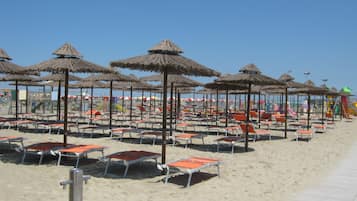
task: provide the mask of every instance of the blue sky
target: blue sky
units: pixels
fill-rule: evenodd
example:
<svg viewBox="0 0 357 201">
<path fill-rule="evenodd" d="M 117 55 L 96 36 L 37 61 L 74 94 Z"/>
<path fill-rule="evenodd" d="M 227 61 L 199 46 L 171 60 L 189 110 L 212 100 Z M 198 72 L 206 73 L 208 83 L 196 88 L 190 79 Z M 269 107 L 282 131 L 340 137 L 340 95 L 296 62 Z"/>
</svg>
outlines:
<svg viewBox="0 0 357 201">
<path fill-rule="evenodd" d="M 21 0 L 4 0 L 1 4 L 0 20 L 2 19 L 0 35 L 0 47 L 6 50 L 16 64 L 27 66 L 52 58 L 51 53 L 65 42 L 70 42 L 81 52 L 85 59 L 107 67 L 110 61 L 145 54 L 148 49 L 164 39 L 170 39 L 184 50 L 184 55 L 223 73 L 236 73 L 244 64 L 255 63 L 263 73 L 276 78 L 282 74 L 291 71 L 296 80 L 302 82 L 306 80 L 305 71 L 311 72 L 310 78 L 318 85 L 322 84 L 322 79 L 328 79 L 327 85 L 337 87 L 350 86 L 356 94 L 357 88 L 356 76 L 357 72 L 357 1 L 337 0 L 294 0 L 206 1 L 161 1 L 157 0 L 145 1 L 132 0 L 128 1 L 107 0 L 105 1 L 71 0 L 51 1 L 45 0 L 27 1 Z M 134 73 L 139 76 L 149 74 L 136 71 L 123 70 L 124 73 Z M 210 81 L 206 78 L 196 78 L 200 81 Z"/>
</svg>

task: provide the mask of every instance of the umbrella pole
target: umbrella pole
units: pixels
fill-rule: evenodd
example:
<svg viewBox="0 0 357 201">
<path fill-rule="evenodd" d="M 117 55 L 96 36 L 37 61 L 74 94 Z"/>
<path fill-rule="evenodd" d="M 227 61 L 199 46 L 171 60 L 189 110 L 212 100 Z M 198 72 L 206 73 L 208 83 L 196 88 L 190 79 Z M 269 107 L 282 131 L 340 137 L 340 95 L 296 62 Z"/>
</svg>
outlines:
<svg viewBox="0 0 357 201">
<path fill-rule="evenodd" d="M 44 115 L 45 113 L 45 86 L 43 86 L 43 96 L 42 109 Z"/>
<path fill-rule="evenodd" d="M 51 86 L 51 97 L 50 102 L 51 100 L 50 104 L 51 102 L 51 114 L 53 114 L 53 105 L 52 96 L 53 90 L 53 86 Z"/>
<path fill-rule="evenodd" d="M 149 119 L 150 117 L 151 111 L 152 105 L 151 107 L 152 102 L 151 98 L 152 100 L 151 96 L 152 98 L 152 91 L 150 88 L 149 93 Z"/>
<path fill-rule="evenodd" d="M 124 115 L 124 104 L 125 96 L 124 87 L 122 90 L 122 111 Z"/>
<path fill-rule="evenodd" d="M 155 115 L 156 103 L 156 97 L 154 94 L 153 104 L 153 112 Z M 153 93 L 155 94 L 157 93 Z"/>
<path fill-rule="evenodd" d="M 177 95 L 178 91 L 177 93 L 177 87 L 175 87 L 174 95 L 175 97 L 175 103 L 174 101 L 175 105 L 174 110 L 175 108 L 174 112 L 175 116 L 175 122 L 174 122 L 176 125 L 177 117 L 178 117 L 177 112 L 177 106 L 178 106 L 177 102 L 178 100 Z"/>
<path fill-rule="evenodd" d="M 164 164 L 166 163 L 166 128 L 167 120 L 166 122 L 167 108 L 167 77 L 168 75 L 166 67 L 163 73 L 163 107 L 162 132 L 162 156 L 161 163 Z"/>
<path fill-rule="evenodd" d="M 67 120 L 68 114 L 68 81 L 69 73 L 67 68 L 65 71 L 65 92 L 64 96 L 65 94 L 64 101 L 64 143 L 66 146 L 67 142 L 67 134 L 68 118 Z"/>
<path fill-rule="evenodd" d="M 58 86 L 57 101 L 57 121 L 60 121 L 61 119 L 61 82 L 60 80 Z"/>
<path fill-rule="evenodd" d="M 172 81 L 170 84 L 171 85 L 170 88 L 170 101 L 171 99 L 170 104 L 170 129 L 169 136 L 172 136 L 172 130 L 173 114 L 173 91 L 174 85 Z"/>
<path fill-rule="evenodd" d="M 285 125 L 284 134 L 284 138 L 287 138 L 287 123 L 288 111 L 287 113 L 288 107 L 288 89 L 286 86 L 285 91 Z"/>
<path fill-rule="evenodd" d="M 131 84 L 130 89 L 130 115 L 129 120 L 132 121 L 132 109 L 133 101 L 132 103 L 133 99 L 133 88 Z"/>
<path fill-rule="evenodd" d="M 238 104 L 238 109 L 240 112 L 241 106 L 241 95 L 239 93 L 238 97 L 239 95 Z"/>
<path fill-rule="evenodd" d="M 251 88 L 251 83 L 249 83 L 248 91 L 248 95 L 247 100 L 248 101 L 246 113 L 246 126 L 245 141 L 245 152 L 248 152 L 248 140 L 249 128 L 249 124 L 250 108 Z"/>
<path fill-rule="evenodd" d="M 142 88 L 141 101 L 141 106 L 143 109 L 143 99 L 144 95 L 144 91 Z M 142 109 L 140 110 L 141 120 L 143 120 L 143 110 Z"/>
<path fill-rule="evenodd" d="M 261 111 L 260 113 L 261 107 L 261 102 L 260 104 L 261 100 L 261 93 L 259 90 L 258 95 L 258 125 L 260 129 L 261 127 L 261 123 L 260 125 L 261 121 Z"/>
<path fill-rule="evenodd" d="M 324 124 L 324 94 L 322 97 L 322 113 L 321 124 Z"/>
<path fill-rule="evenodd" d="M 91 99 L 90 106 L 90 124 L 92 124 L 93 110 L 93 85 L 91 88 L 91 97 L 90 101 Z"/>
<path fill-rule="evenodd" d="M 177 117 L 179 120 L 180 116 L 181 102 L 181 94 L 178 89 L 177 100 Z"/>
<path fill-rule="evenodd" d="M 209 114 L 212 115 L 212 93 L 210 93 L 209 97 L 210 95 L 209 102 Z"/>
<path fill-rule="evenodd" d="M 308 106 L 307 110 L 308 108 L 307 114 L 308 112 L 307 119 L 307 130 L 309 130 L 310 125 L 309 127 L 310 123 L 310 102 L 311 100 L 310 93 L 308 93 Z"/>
<path fill-rule="evenodd" d="M 299 95 L 297 95 L 297 114 L 296 112 L 297 116 L 297 120 L 299 120 Z"/>
<path fill-rule="evenodd" d="M 217 107 L 219 107 L 218 102 L 219 97 L 218 92 L 218 88 L 216 91 L 216 126 L 218 126 L 218 112 L 219 108 Z"/>
<path fill-rule="evenodd" d="M 84 89 L 80 88 L 80 106 L 79 107 L 80 117 L 82 117 L 83 102 L 83 96 L 82 98 L 83 91 L 82 90 Z"/>
<path fill-rule="evenodd" d="M 16 80 L 15 83 L 15 108 L 16 106 L 15 111 L 15 119 L 18 120 L 18 80 Z"/>
<path fill-rule="evenodd" d="M 234 110 L 236 113 L 237 109 L 237 94 L 234 94 Z"/>
<path fill-rule="evenodd" d="M 225 123 L 225 127 L 228 127 L 228 98 L 229 100 L 228 93 L 228 89 L 226 89 L 226 100 L 225 115 L 226 116 Z"/>
<path fill-rule="evenodd" d="M 28 92 L 29 94 L 28 87 L 27 85 L 26 88 L 26 103 L 25 101 L 26 107 L 26 113 L 29 113 L 28 108 L 29 99 L 29 95 Z"/>
<path fill-rule="evenodd" d="M 110 84 L 110 95 L 109 99 L 110 97 L 109 102 L 109 128 L 111 131 L 112 127 L 112 102 L 113 92 L 112 94 L 113 90 L 112 91 L 113 87 L 113 82 L 111 79 Z"/>
</svg>

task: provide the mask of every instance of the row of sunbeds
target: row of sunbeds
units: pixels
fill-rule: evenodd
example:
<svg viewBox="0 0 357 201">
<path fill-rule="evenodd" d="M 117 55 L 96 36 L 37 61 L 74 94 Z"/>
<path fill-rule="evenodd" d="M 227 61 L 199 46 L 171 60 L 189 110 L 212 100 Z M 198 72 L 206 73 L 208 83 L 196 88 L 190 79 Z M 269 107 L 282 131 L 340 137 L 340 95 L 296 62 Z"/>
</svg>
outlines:
<svg viewBox="0 0 357 201">
<path fill-rule="evenodd" d="M 26 158 L 30 155 L 36 155 L 40 157 L 38 164 L 42 164 L 43 158 L 49 155 L 53 155 L 58 157 L 57 161 L 57 165 L 60 165 L 63 157 L 74 158 L 76 161 L 74 166 L 78 168 L 80 159 L 85 157 L 92 152 L 101 152 L 101 157 L 99 160 L 105 163 L 105 167 L 103 175 L 107 175 L 109 168 L 113 163 L 113 161 L 121 161 L 125 168 L 123 175 L 123 177 L 126 177 L 130 166 L 137 163 L 140 163 L 147 160 L 154 160 L 157 167 L 161 170 L 166 169 L 165 182 L 167 184 L 168 179 L 178 172 L 185 173 L 189 175 L 187 183 L 187 187 L 189 187 L 191 182 L 192 174 L 200 171 L 203 169 L 214 166 L 217 167 L 217 175 L 219 175 L 219 165 L 222 163 L 218 159 L 195 157 L 191 157 L 164 164 L 158 164 L 157 160 L 162 154 L 157 153 L 139 150 L 141 151 L 134 150 L 117 152 L 108 155 L 104 155 L 105 146 L 95 145 L 84 145 L 66 144 L 59 142 L 43 142 L 30 145 L 24 146 L 22 137 L 10 136 L 0 136 L 0 143 L 20 143 L 20 148 L 16 150 L 24 152 L 23 154 L 21 162 L 24 163 Z"/>
</svg>

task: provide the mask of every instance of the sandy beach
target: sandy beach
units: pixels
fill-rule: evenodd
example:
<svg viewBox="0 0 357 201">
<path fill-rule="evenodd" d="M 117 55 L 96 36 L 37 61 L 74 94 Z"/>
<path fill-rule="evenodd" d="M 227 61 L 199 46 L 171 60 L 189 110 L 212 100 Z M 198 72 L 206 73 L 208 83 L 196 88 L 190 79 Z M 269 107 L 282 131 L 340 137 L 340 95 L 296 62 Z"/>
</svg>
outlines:
<svg viewBox="0 0 357 201">
<path fill-rule="evenodd" d="M 204 146 L 198 139 L 190 148 L 186 149 L 182 146 L 167 146 L 167 160 L 171 161 L 190 156 L 197 156 L 217 158 L 222 161 L 220 178 L 216 176 L 214 168 L 206 169 L 193 177 L 192 186 L 188 188 L 183 188 L 188 176 L 179 176 L 172 178 L 166 186 L 162 181 L 163 177 L 153 162 L 147 162 L 131 166 L 127 178 L 122 178 L 124 166 L 112 165 L 107 176 L 103 178 L 104 164 L 95 160 L 101 155 L 94 153 L 89 155 L 89 159 L 81 162 L 79 167 L 92 177 L 84 187 L 84 201 L 107 200 L 128 200 L 132 201 L 153 200 L 186 200 L 190 199 L 199 201 L 208 200 L 244 200 L 248 201 L 275 200 L 289 200 L 293 194 L 297 193 L 322 180 L 337 166 L 357 139 L 353 131 L 357 128 L 357 122 L 350 123 L 341 121 L 337 123 L 335 129 L 328 129 L 326 133 L 316 134 L 310 142 L 302 141 L 297 143 L 294 139 L 294 132 L 289 132 L 288 139 L 262 140 L 250 144 L 251 151 L 246 154 L 243 150 L 243 142 L 235 154 L 230 154 L 229 147 L 222 152 L 216 153 L 213 140 L 217 137 L 209 135 Z M 43 165 L 37 165 L 38 157 L 29 157 L 25 163 L 20 164 L 22 153 L 2 151 L 0 158 L 0 187 L 1 185 L 0 200 L 16 201 L 21 200 L 48 200 L 57 201 L 68 200 L 68 189 L 63 190 L 59 182 L 66 179 L 74 161 L 66 161 L 65 165 L 57 166 L 55 158 L 46 158 Z M 128 150 L 146 150 L 160 153 L 162 146 L 148 143 L 140 145 L 138 138 L 126 139 L 122 142 L 107 138 L 95 138 L 69 137 L 68 142 L 79 144 L 96 144 L 106 146 L 105 154 Z M 62 141 L 62 135 L 23 133 L 12 130 L 1 129 L 0 136 L 10 135 L 21 136 L 25 138 L 25 145 L 41 142 L 52 141 Z M 283 136 L 282 131 L 273 131 L 273 136 Z"/>
</svg>

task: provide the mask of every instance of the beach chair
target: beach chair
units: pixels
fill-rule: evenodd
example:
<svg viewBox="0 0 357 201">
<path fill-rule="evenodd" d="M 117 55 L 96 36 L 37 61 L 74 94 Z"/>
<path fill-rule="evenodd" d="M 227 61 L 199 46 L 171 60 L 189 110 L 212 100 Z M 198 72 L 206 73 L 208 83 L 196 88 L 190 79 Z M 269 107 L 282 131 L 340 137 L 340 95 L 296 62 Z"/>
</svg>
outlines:
<svg viewBox="0 0 357 201">
<path fill-rule="evenodd" d="M 186 187 L 189 187 L 191 183 L 192 174 L 199 172 L 203 169 L 207 168 L 212 167 L 212 166 L 217 168 L 217 175 L 220 176 L 220 171 L 219 167 L 221 163 L 220 160 L 216 159 L 209 158 L 195 157 L 191 157 L 186 159 L 182 159 L 162 165 L 158 165 L 157 167 L 161 170 L 166 169 L 165 185 L 166 184 L 167 184 L 169 178 L 175 173 L 186 173 L 189 175 Z"/>
<path fill-rule="evenodd" d="M 271 132 L 269 130 L 259 129 L 255 129 L 253 125 L 252 124 L 248 124 L 248 128 L 247 127 L 247 124 L 240 124 L 241 129 L 243 134 L 245 134 L 247 130 L 248 129 L 248 134 L 253 134 L 254 136 L 253 140 L 254 142 L 262 136 L 268 136 L 269 140 L 271 140 Z"/>
<path fill-rule="evenodd" d="M 231 146 L 231 152 L 233 155 L 234 151 L 234 146 L 239 142 L 245 141 L 243 140 L 245 139 L 239 136 L 227 136 L 225 137 L 219 138 L 215 140 L 217 145 L 217 152 L 219 152 L 220 148 L 220 146 L 223 146 L 229 144 L 227 145 Z"/>
<path fill-rule="evenodd" d="M 204 137 L 206 137 L 206 135 L 194 133 L 181 133 L 177 134 L 174 134 L 172 137 L 173 142 L 173 146 L 175 146 L 175 143 L 178 141 L 184 141 L 185 143 L 185 148 L 189 147 L 188 146 L 188 144 L 192 144 L 192 140 L 195 139 L 201 139 L 203 144 L 204 144 Z"/>
<path fill-rule="evenodd" d="M 142 162 L 148 160 L 154 160 L 157 165 L 157 159 L 162 155 L 158 153 L 149 152 L 145 151 L 138 151 L 132 150 L 134 151 L 129 151 L 117 152 L 104 157 L 102 161 L 106 162 L 106 168 L 105 166 L 104 177 L 107 173 L 109 168 L 113 160 L 120 160 L 125 167 L 125 170 L 122 177 L 126 177 L 130 165 Z"/>
<path fill-rule="evenodd" d="M 191 127 L 192 127 L 194 132 L 196 131 L 195 126 L 189 123 L 183 122 L 176 124 L 175 128 L 177 129 L 180 128 L 179 131 L 180 129 L 183 133 L 184 132 L 188 131 L 188 128 Z"/>
<path fill-rule="evenodd" d="M 296 130 L 295 134 L 296 138 L 296 142 L 298 142 L 300 137 L 300 139 L 307 139 L 308 141 L 308 142 L 313 138 L 314 130 L 315 129 L 308 129 L 310 130 L 304 129 L 300 129 Z"/>
<path fill-rule="evenodd" d="M 152 139 L 153 143 L 152 141 L 152 145 L 156 145 L 155 144 L 158 138 L 162 136 L 162 132 L 160 131 L 143 131 L 139 133 L 140 137 L 140 143 L 141 145 L 144 138 L 148 138 Z"/>
<path fill-rule="evenodd" d="M 131 133 L 136 132 L 134 133 L 139 133 L 140 131 L 140 130 L 136 128 L 125 127 L 121 127 L 119 128 L 112 128 L 110 132 L 110 137 L 112 138 L 116 136 L 117 136 L 119 140 L 120 139 L 121 142 L 124 137 L 124 134 L 127 133 L 129 133 L 129 136 L 132 137 L 131 134 Z"/>
<path fill-rule="evenodd" d="M 314 129 L 315 133 L 325 133 L 327 128 L 327 124 L 326 123 L 324 124 L 312 124 L 312 128 Z"/>
<path fill-rule="evenodd" d="M 57 166 L 59 166 L 61 162 L 61 159 L 63 156 L 68 157 L 76 158 L 76 162 L 75 167 L 76 169 L 78 167 L 80 158 L 85 157 L 87 157 L 88 154 L 94 152 L 101 152 L 102 157 L 104 157 L 104 146 L 96 145 L 77 145 L 75 146 L 56 150 L 55 153 L 59 155 L 58 159 Z"/>
<path fill-rule="evenodd" d="M 59 142 L 41 142 L 43 143 L 38 143 L 34 144 L 24 147 L 23 152 L 22 163 L 24 163 L 26 156 L 30 154 L 31 155 L 38 155 L 40 156 L 39 163 L 38 162 L 39 166 L 42 162 L 44 156 L 49 155 L 55 155 L 54 152 L 59 149 L 60 149 L 67 147 L 71 147 L 75 145 L 71 144 L 66 144 Z"/>
<path fill-rule="evenodd" d="M 24 147 L 23 142 L 23 137 L 11 136 L 0 136 L 0 144 L 2 143 L 6 143 L 10 145 L 11 147 L 11 144 L 15 142 L 16 143 L 20 143 L 21 147 L 20 146 L 21 151 Z"/>
</svg>

